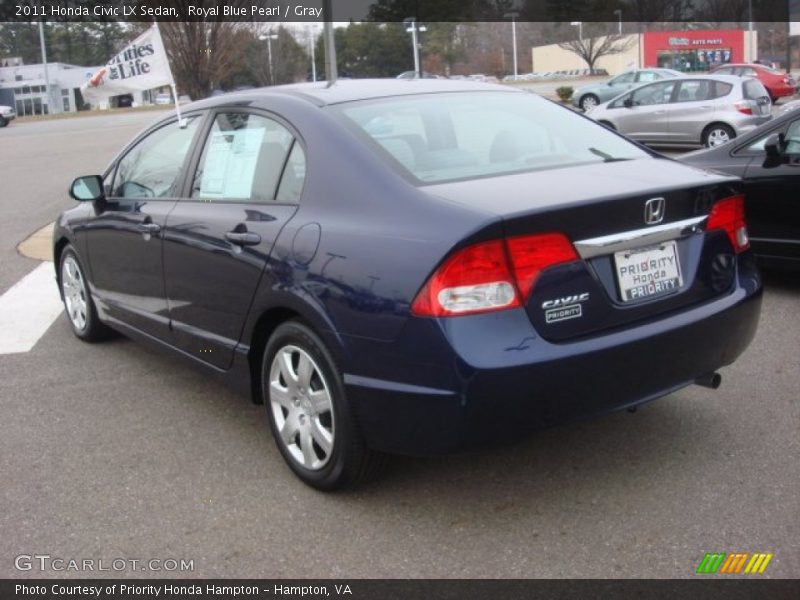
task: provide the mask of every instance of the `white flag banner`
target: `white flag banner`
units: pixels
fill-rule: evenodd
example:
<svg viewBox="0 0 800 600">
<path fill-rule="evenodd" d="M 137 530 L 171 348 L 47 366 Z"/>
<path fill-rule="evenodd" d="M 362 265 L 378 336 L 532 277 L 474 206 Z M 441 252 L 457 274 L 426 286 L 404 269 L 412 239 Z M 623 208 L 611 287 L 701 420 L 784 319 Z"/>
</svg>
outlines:
<svg viewBox="0 0 800 600">
<path fill-rule="evenodd" d="M 167 85 L 174 86 L 174 81 L 158 26 L 155 24 L 127 46 L 94 74 L 81 88 L 84 98 L 91 102 L 106 99 L 113 96 L 146 90 Z"/>
</svg>

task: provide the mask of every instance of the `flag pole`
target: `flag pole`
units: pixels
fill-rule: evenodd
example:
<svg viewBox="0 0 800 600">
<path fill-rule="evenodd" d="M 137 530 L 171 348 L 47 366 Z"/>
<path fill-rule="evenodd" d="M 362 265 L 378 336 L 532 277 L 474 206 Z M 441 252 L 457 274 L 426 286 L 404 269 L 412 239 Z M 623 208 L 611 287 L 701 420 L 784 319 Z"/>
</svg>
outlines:
<svg viewBox="0 0 800 600">
<path fill-rule="evenodd" d="M 189 124 L 183 120 L 180 108 L 177 89 L 174 77 L 172 71 L 168 55 L 166 55 L 166 50 L 163 43 L 163 39 L 160 32 L 160 27 L 158 21 L 154 21 L 154 26 L 157 30 L 161 44 L 164 49 L 167 65 L 168 70 L 169 68 L 170 81 L 171 81 L 170 85 L 173 95 L 178 124 L 182 128 Z"/>
</svg>

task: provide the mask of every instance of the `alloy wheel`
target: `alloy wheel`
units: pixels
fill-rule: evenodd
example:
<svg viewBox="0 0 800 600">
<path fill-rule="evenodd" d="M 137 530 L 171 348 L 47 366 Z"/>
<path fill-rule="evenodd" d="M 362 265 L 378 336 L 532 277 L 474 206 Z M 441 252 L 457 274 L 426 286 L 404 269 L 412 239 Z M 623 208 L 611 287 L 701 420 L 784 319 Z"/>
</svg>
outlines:
<svg viewBox="0 0 800 600">
<path fill-rule="evenodd" d="M 710 131 L 708 135 L 707 142 L 709 147 L 715 147 L 723 144 L 728 142 L 731 138 L 727 131 L 723 129 L 719 128 L 715 128 Z"/>
<path fill-rule="evenodd" d="M 74 327 L 79 331 L 83 331 L 86 327 L 88 306 L 87 297 L 87 290 L 84 277 L 78 264 L 73 256 L 69 256 L 63 261 L 61 276 L 63 294 L 68 316 Z"/>
<path fill-rule="evenodd" d="M 269 379 L 269 400 L 280 443 L 284 446 L 293 460 L 306 469 L 320 470 L 329 462 L 334 446 L 335 429 L 330 389 L 320 368 L 311 356 L 303 349 L 294 345 L 287 345 L 280 348 L 275 354 L 271 365 Z"/>
</svg>

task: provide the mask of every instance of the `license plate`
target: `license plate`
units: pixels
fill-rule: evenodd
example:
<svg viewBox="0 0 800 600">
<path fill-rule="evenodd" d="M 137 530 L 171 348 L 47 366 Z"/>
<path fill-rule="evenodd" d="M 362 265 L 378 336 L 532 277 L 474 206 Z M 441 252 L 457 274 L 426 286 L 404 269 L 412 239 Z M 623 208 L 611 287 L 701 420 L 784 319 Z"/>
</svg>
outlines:
<svg viewBox="0 0 800 600">
<path fill-rule="evenodd" d="M 683 283 L 680 268 L 677 246 L 673 240 L 651 247 L 635 249 L 618 252 L 614 254 L 618 283 L 622 300 L 628 302 L 666 295 L 679 289 Z"/>
</svg>

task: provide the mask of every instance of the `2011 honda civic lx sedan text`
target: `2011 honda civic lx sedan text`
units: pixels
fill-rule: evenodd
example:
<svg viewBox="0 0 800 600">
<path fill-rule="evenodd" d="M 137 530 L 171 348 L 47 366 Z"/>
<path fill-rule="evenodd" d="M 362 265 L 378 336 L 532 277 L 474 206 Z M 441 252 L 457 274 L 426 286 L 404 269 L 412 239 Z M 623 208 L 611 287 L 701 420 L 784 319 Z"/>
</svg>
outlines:
<svg viewBox="0 0 800 600">
<path fill-rule="evenodd" d="M 694 383 L 718 385 L 717 369 L 734 361 L 754 337 L 760 309 L 761 281 L 748 241 L 739 182 L 735 177 L 702 171 L 659 156 L 583 116 L 527 92 L 490 84 L 431 80 L 364 80 L 252 90 L 187 105 L 183 123 L 168 116 L 142 133 L 115 158 L 104 175 L 78 178 L 70 194 L 81 203 L 58 218 L 53 241 L 57 277 L 71 327 L 80 339 L 98 341 L 111 329 L 177 352 L 248 391 L 264 405 L 277 446 L 296 476 L 324 490 L 354 483 L 375 472 L 387 454 L 431 455 L 512 439 L 544 426 L 636 405 Z"/>
</svg>

